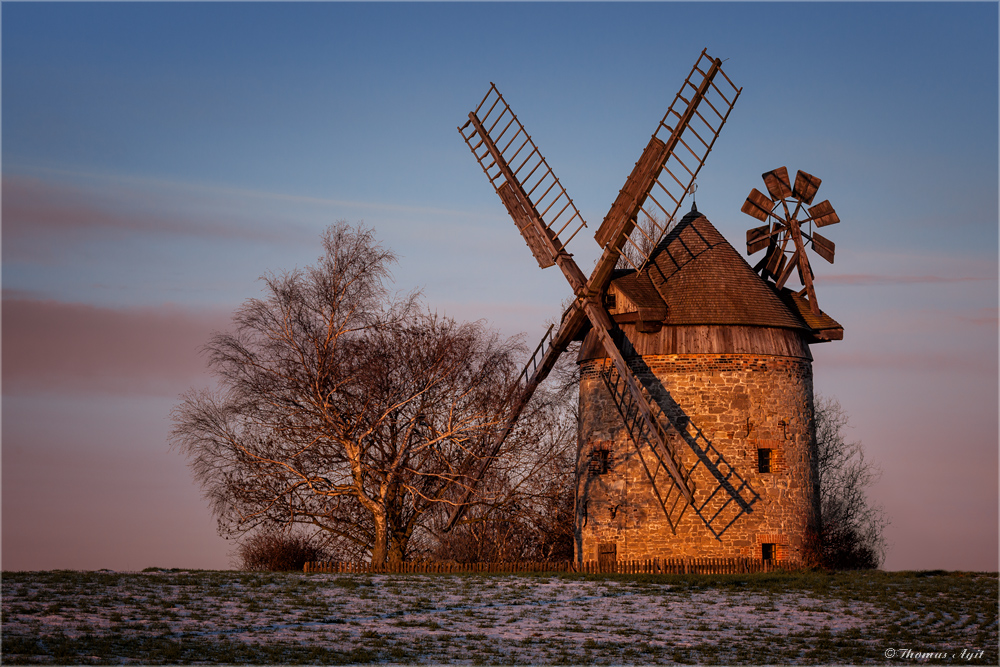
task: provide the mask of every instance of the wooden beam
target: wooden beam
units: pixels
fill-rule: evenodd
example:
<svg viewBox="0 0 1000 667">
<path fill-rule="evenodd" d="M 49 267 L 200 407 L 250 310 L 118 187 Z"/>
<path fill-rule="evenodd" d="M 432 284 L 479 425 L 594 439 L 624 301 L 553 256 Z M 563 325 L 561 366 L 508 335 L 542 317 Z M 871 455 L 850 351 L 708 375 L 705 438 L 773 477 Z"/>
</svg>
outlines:
<svg viewBox="0 0 1000 667">
<path fill-rule="evenodd" d="M 622 356 L 610 333 L 612 322 L 605 309 L 589 298 L 583 302 L 584 309 L 605 349 L 630 392 L 646 425 L 655 446 L 659 445 L 666 454 L 665 463 L 669 474 L 678 485 L 681 492 L 689 503 L 693 504 L 694 500 L 690 490 L 670 455 L 670 449 L 660 434 L 660 430 L 650 409 L 648 400 L 643 393 L 634 375 Z"/>
</svg>

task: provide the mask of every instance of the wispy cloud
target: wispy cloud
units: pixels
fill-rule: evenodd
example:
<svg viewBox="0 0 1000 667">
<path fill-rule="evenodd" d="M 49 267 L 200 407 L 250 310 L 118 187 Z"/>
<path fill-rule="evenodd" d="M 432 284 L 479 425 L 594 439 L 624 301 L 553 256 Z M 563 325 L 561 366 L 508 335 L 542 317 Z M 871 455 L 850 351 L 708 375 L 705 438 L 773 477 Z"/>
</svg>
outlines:
<svg viewBox="0 0 1000 667">
<path fill-rule="evenodd" d="M 948 277 L 929 275 L 891 275 L 869 274 L 836 274 L 822 276 L 823 284 L 863 286 L 910 284 L 943 283 L 970 282 L 993 281 L 997 280 L 996 276 L 962 276 Z"/>
<path fill-rule="evenodd" d="M 255 224 L 253 220 L 239 218 L 233 210 L 220 212 L 219 204 L 129 187 L 120 183 L 101 188 L 16 174 L 4 174 L 3 179 L 3 228 L 5 239 L 16 242 L 32 237 L 68 234 L 77 235 L 97 231 L 121 234 L 141 232 L 162 235 L 239 238 L 273 242 L 288 239 L 288 228 Z"/>
<path fill-rule="evenodd" d="M 997 356 L 995 350 L 984 350 L 980 348 L 967 350 L 927 349 L 910 349 L 904 350 L 884 349 L 854 349 L 842 346 L 836 347 L 824 345 L 812 347 L 816 368 L 831 370 L 910 372 L 943 374 L 948 375 L 959 373 L 984 374 L 996 375 L 997 369 Z"/>
<path fill-rule="evenodd" d="M 4 170 L 2 206 L 5 261 L 61 263 L 70 255 L 78 255 L 82 244 L 96 242 L 107 248 L 109 243 L 136 240 L 155 243 L 165 240 L 233 241 L 285 246 L 313 247 L 320 230 L 335 220 L 344 219 L 354 222 L 365 220 L 399 221 L 398 230 L 418 229 L 430 219 L 440 229 L 464 224 L 467 219 L 483 215 L 452 209 L 398 204 L 335 199 L 134 176 L 122 176 L 43 169 Z"/>
<path fill-rule="evenodd" d="M 234 200 L 310 206 L 336 211 L 375 212 L 445 217 L 468 218 L 473 212 L 445 207 L 433 207 L 405 204 L 312 196 L 213 184 L 195 183 L 160 178 L 47 168 L 27 168 L 15 173 L 7 166 L 4 178 L 4 196 L 9 182 L 15 186 L 21 181 L 47 184 L 48 188 L 93 196 L 115 197 L 125 200 L 155 196 L 169 197 L 176 203 L 179 197 L 193 197 L 204 200 Z"/>
<path fill-rule="evenodd" d="M 205 359 L 198 353 L 213 331 L 226 329 L 231 314 L 227 311 L 172 306 L 113 309 L 90 305 L 31 299 L 5 290 L 3 296 L 3 393 L 8 394 L 43 393 L 86 393 L 175 395 L 194 383 L 207 384 Z"/>
<path fill-rule="evenodd" d="M 994 307 L 992 308 L 982 308 L 972 315 L 963 315 L 959 317 L 963 320 L 977 325 L 991 325 L 995 327 L 1000 323 L 1000 309 Z"/>
</svg>

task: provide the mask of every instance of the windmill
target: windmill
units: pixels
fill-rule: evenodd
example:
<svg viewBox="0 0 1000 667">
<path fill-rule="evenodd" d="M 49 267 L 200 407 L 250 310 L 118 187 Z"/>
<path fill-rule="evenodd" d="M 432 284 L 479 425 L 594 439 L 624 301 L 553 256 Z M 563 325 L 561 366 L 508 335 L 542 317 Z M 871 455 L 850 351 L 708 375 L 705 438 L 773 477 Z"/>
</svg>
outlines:
<svg viewBox="0 0 1000 667">
<path fill-rule="evenodd" d="M 469 459 L 465 484 L 447 524 L 449 530 L 461 519 L 474 492 L 536 388 L 545 379 L 569 344 L 587 334 L 594 336 L 609 361 L 602 374 L 661 507 L 673 527 L 672 507 L 697 504 L 689 468 L 684 468 L 678 442 L 670 431 L 679 427 L 663 415 L 663 409 L 623 356 L 628 345 L 610 314 L 604 297 L 620 259 L 627 243 L 636 248 L 654 246 L 676 220 L 682 204 L 741 92 L 722 70 L 722 61 L 702 52 L 635 165 L 594 237 L 604 250 L 589 278 L 585 276 L 565 247 L 587 225 L 537 147 L 494 84 L 463 126 L 458 129 L 516 224 L 541 269 L 557 265 L 569 283 L 574 297 L 554 335 L 550 327 L 524 369 L 510 417 L 483 456 Z M 697 450 L 718 483 L 710 499 L 723 498 L 723 507 L 736 507 L 736 516 L 751 511 L 757 496 L 732 468 L 711 460 L 711 446 L 697 446 L 698 428 L 684 425 L 686 437 L 682 439 Z M 655 222 L 647 229 L 638 228 L 652 243 L 631 238 L 641 212 Z M 640 253 L 644 260 L 632 265 L 638 271 L 649 261 L 649 253 Z"/>
<path fill-rule="evenodd" d="M 802 171 L 797 171 L 794 186 L 790 185 L 787 167 L 781 167 L 762 175 L 770 197 L 753 188 L 741 210 L 745 213 L 768 224 L 747 230 L 747 254 L 752 255 L 767 247 L 764 257 L 754 268 L 763 277 L 773 279 L 778 290 L 784 287 L 793 269 L 797 269 L 804 293 L 808 295 L 809 307 L 814 315 L 821 315 L 813 283 L 814 275 L 805 250 L 808 243 L 818 255 L 833 264 L 836 244 L 813 230 L 812 226 L 821 227 L 841 222 L 828 199 L 811 206 L 821 182 L 819 178 Z"/>
</svg>

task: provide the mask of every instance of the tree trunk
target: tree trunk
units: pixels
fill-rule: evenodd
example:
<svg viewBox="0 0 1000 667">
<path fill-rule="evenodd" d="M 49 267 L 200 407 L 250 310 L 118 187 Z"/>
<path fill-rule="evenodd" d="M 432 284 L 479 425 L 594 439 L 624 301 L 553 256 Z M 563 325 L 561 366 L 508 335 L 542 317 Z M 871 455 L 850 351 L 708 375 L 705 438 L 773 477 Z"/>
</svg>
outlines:
<svg viewBox="0 0 1000 667">
<path fill-rule="evenodd" d="M 375 513 L 374 518 L 375 531 L 374 540 L 371 549 L 371 562 L 373 566 L 385 565 L 389 555 L 389 531 L 387 519 L 384 514 Z"/>
<path fill-rule="evenodd" d="M 386 516 L 374 515 L 375 531 L 374 541 L 371 548 L 372 565 L 389 565 L 398 566 L 403 562 L 408 541 L 408 535 L 395 529 Z"/>
<path fill-rule="evenodd" d="M 392 566 L 397 566 L 401 565 L 404 559 L 405 547 L 405 543 L 397 539 L 391 539 L 388 548 L 387 563 Z"/>
</svg>

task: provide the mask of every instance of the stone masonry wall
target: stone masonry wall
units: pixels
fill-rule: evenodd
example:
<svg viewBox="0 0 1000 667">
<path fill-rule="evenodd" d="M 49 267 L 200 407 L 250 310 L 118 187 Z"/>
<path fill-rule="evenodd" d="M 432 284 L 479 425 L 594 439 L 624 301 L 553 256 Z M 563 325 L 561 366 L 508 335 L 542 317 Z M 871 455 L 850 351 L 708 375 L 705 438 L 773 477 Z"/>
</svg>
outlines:
<svg viewBox="0 0 1000 667">
<path fill-rule="evenodd" d="M 683 500 L 646 441 L 637 452 L 601 374 L 608 360 L 594 359 L 581 363 L 580 408 L 580 449 L 578 454 L 576 550 L 578 560 L 598 560 L 599 552 L 614 553 L 618 559 L 641 559 L 657 557 L 761 557 L 766 544 L 777 559 L 804 559 L 807 533 L 818 516 L 811 362 L 807 359 L 754 354 L 673 354 L 636 357 L 628 361 L 635 373 L 663 411 L 660 421 L 667 427 L 668 438 L 682 469 L 694 486 L 695 508 Z M 747 512 L 734 499 L 734 491 L 750 506 Z M 772 471 L 758 472 L 763 457 Z M 662 497 L 658 498 L 650 477 L 654 479 Z"/>
</svg>

